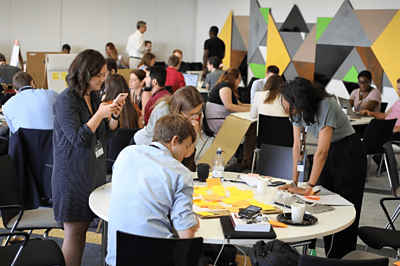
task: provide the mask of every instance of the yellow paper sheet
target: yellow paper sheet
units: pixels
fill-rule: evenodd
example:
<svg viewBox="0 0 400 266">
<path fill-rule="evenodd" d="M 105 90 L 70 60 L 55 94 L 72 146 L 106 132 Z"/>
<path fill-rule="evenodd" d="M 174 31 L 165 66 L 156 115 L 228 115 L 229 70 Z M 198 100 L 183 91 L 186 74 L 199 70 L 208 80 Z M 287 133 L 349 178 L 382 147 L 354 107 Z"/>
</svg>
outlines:
<svg viewBox="0 0 400 266">
<path fill-rule="evenodd" d="M 223 185 L 221 183 L 221 179 L 219 178 L 210 178 L 206 179 L 206 181 L 209 188 L 210 186 L 210 188 L 214 186 L 219 186 Z"/>
<path fill-rule="evenodd" d="M 204 212 L 198 212 L 196 213 L 202 216 L 213 216 L 215 215 L 211 213 L 206 211 L 202 211 Z"/>
<path fill-rule="evenodd" d="M 228 207 L 227 210 L 232 213 L 238 213 L 239 212 L 239 208 L 237 207 Z"/>
<path fill-rule="evenodd" d="M 221 201 L 221 197 L 216 194 L 206 194 L 208 195 L 204 195 L 202 196 L 204 201 Z"/>
<path fill-rule="evenodd" d="M 273 206 L 265 204 L 254 199 L 247 201 L 252 205 L 262 208 L 264 210 L 274 210 L 275 208 Z"/>
<path fill-rule="evenodd" d="M 212 189 L 212 193 L 215 194 L 216 194 L 221 197 L 226 197 L 225 188 L 221 185 L 217 185 L 219 186 L 213 186 Z"/>
</svg>

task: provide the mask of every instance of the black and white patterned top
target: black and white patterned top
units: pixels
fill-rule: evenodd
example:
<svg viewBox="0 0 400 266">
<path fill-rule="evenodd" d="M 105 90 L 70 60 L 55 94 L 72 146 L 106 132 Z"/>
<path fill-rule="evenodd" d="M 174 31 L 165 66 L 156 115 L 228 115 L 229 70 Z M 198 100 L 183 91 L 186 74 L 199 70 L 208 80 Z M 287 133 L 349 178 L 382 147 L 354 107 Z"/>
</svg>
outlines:
<svg viewBox="0 0 400 266">
<path fill-rule="evenodd" d="M 106 180 L 106 166 L 107 144 L 110 139 L 114 136 L 114 132 L 108 129 L 108 119 L 103 119 L 94 134 L 86 123 L 90 120 L 92 116 L 83 97 L 80 96 L 75 92 L 68 88 L 61 93 L 53 107 L 54 119 L 54 131 L 53 135 L 54 159 L 52 182 L 53 204 L 55 219 L 60 222 L 90 222 L 95 216 L 89 207 L 88 200 L 90 193 L 98 187 L 104 184 Z M 93 113 L 97 111 L 101 102 L 99 97 L 94 91 L 90 94 Z M 95 145 L 100 141 L 104 151 L 103 155 L 96 158 L 95 151 Z"/>
</svg>

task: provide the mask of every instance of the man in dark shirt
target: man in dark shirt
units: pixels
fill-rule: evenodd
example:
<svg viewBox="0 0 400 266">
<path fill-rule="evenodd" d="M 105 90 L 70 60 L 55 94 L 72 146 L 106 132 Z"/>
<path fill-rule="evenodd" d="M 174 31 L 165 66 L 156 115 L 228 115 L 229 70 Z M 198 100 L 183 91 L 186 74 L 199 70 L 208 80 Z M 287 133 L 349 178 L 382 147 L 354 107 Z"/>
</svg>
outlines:
<svg viewBox="0 0 400 266">
<path fill-rule="evenodd" d="M 210 39 L 206 40 L 204 44 L 203 65 L 203 73 L 202 78 L 204 79 L 207 73 L 207 69 L 206 67 L 208 58 L 213 56 L 217 56 L 218 57 L 222 60 L 224 58 L 225 54 L 225 45 L 223 41 L 217 37 L 218 31 L 218 27 L 214 26 L 213 25 L 210 29 L 209 33 Z"/>
<path fill-rule="evenodd" d="M 15 74 L 20 71 L 21 71 L 18 67 L 7 65 L 7 61 L 4 55 L 5 54 L 0 53 L 0 83 L 11 84 L 12 84 L 12 79 L 14 75 Z"/>
</svg>

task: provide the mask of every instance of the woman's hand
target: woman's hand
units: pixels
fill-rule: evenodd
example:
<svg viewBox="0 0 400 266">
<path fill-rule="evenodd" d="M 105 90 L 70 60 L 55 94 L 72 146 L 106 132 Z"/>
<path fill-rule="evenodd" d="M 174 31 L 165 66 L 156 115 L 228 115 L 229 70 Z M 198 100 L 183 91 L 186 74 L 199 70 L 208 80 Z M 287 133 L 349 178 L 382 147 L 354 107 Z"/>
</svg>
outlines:
<svg viewBox="0 0 400 266">
<path fill-rule="evenodd" d="M 197 133 L 199 130 L 199 120 L 193 119 L 190 120 L 190 121 L 194 128 Z"/>
<path fill-rule="evenodd" d="M 279 185 L 278 190 L 287 190 L 293 186 L 291 184 L 287 184 L 285 185 L 280 186 Z"/>
<path fill-rule="evenodd" d="M 121 100 L 123 101 L 119 101 L 115 103 L 116 105 L 116 111 L 113 112 L 113 113 L 115 117 L 119 117 L 120 113 L 121 113 L 122 109 L 126 102 L 124 101 L 126 100 Z"/>
<path fill-rule="evenodd" d="M 299 194 L 304 195 L 306 196 L 311 194 L 312 189 L 310 190 L 298 187 L 292 187 L 288 189 L 289 192 L 293 194 Z"/>
<path fill-rule="evenodd" d="M 108 104 L 104 102 L 102 103 L 101 103 L 96 113 L 97 114 L 102 118 L 107 118 L 111 116 L 114 113 L 118 111 L 118 103 L 114 103 Z"/>
<path fill-rule="evenodd" d="M 371 116 L 371 111 L 367 110 L 361 110 L 360 112 L 362 115 Z"/>
</svg>

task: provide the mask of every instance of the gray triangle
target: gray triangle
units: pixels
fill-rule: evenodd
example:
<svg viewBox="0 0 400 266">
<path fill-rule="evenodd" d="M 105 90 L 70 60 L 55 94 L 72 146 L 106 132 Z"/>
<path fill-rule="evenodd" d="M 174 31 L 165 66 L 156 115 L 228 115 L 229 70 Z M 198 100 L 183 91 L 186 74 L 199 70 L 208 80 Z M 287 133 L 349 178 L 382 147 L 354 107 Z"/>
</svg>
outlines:
<svg viewBox="0 0 400 266">
<path fill-rule="evenodd" d="M 265 21 L 263 15 L 262 15 L 260 10 L 260 6 L 257 0 L 251 0 L 250 3 L 250 9 L 249 32 L 248 55 L 248 61 L 250 64 L 250 57 L 251 59 L 258 48 L 258 47 L 260 43 L 263 39 L 265 35 L 268 30 L 268 26 Z M 265 47 L 266 43 L 266 41 L 264 45 Z"/>
<path fill-rule="evenodd" d="M 316 23 L 306 23 L 309 30 L 310 31 L 311 31 L 315 24 Z"/>
<path fill-rule="evenodd" d="M 333 79 L 335 79 L 342 80 L 346 75 L 353 65 L 354 65 L 357 71 L 357 72 L 361 72 L 363 70 L 367 69 L 357 51 L 355 47 L 343 62 L 342 64 L 336 72 L 333 77 Z"/>
<path fill-rule="evenodd" d="M 280 29 L 283 24 L 284 23 L 281 23 L 275 22 L 275 24 L 278 30 L 279 29 Z"/>
<path fill-rule="evenodd" d="M 300 32 L 280 32 L 280 34 L 288 52 L 290 56 L 290 58 L 293 58 L 299 49 L 303 42 L 303 38 L 301 36 Z"/>
<path fill-rule="evenodd" d="M 297 78 L 298 74 L 293 64 L 293 62 L 290 62 L 290 63 L 286 69 L 283 74 L 286 80 L 293 80 L 296 76 Z"/>
<path fill-rule="evenodd" d="M 263 38 L 259 44 L 259 46 L 266 46 L 267 44 L 267 32 L 266 32 Z"/>
<path fill-rule="evenodd" d="M 236 23 L 234 19 L 233 18 L 232 25 L 232 41 L 231 39 L 232 46 L 232 50 L 247 51 L 246 47 L 244 43 L 241 35 L 238 28 Z"/>
<path fill-rule="evenodd" d="M 260 64 L 264 64 L 264 65 L 266 64 L 265 59 L 261 52 L 259 48 L 257 46 L 257 49 L 253 55 L 253 57 L 251 58 L 249 63 Z"/>
<path fill-rule="evenodd" d="M 383 86 L 386 87 L 393 87 L 392 83 L 391 83 L 386 74 L 386 72 L 383 72 Z"/>
<path fill-rule="evenodd" d="M 309 32 L 309 28 L 308 28 L 302 15 L 297 5 L 294 5 L 292 9 L 281 27 L 279 27 L 280 30 L 284 29 L 288 29 L 293 32 Z"/>
<path fill-rule="evenodd" d="M 372 45 L 371 42 L 354 12 L 348 0 L 345 0 L 342 5 L 339 9 L 318 41 L 317 44 L 337 45 L 350 46 L 356 46 L 369 47 Z"/>
</svg>

